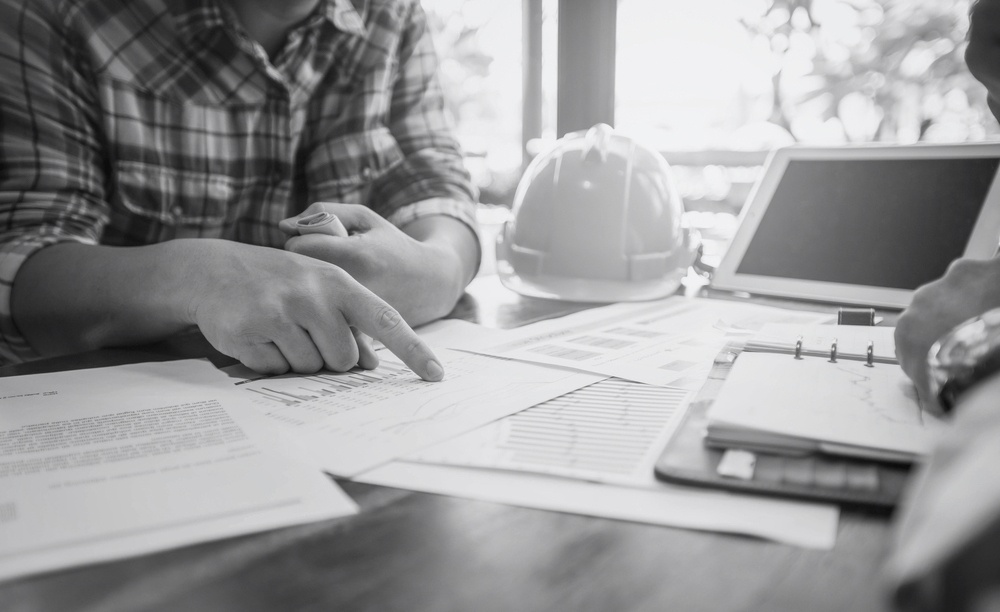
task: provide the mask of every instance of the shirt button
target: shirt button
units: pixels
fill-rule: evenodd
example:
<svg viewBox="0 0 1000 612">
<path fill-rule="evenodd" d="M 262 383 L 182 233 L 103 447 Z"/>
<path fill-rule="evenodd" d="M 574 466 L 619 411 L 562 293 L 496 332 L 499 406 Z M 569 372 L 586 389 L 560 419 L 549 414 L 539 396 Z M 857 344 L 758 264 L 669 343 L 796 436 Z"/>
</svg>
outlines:
<svg viewBox="0 0 1000 612">
<path fill-rule="evenodd" d="M 367 166 L 362 168 L 361 175 L 363 179 L 367 181 L 371 180 L 373 173 L 371 167 Z"/>
<path fill-rule="evenodd" d="M 210 195 L 216 199 L 227 200 L 230 198 L 232 189 L 228 184 L 220 182 L 214 182 L 209 184 L 208 189 Z"/>
<path fill-rule="evenodd" d="M 182 217 L 184 212 L 183 208 L 179 204 L 171 208 L 171 214 L 174 218 L 178 219 Z"/>
</svg>

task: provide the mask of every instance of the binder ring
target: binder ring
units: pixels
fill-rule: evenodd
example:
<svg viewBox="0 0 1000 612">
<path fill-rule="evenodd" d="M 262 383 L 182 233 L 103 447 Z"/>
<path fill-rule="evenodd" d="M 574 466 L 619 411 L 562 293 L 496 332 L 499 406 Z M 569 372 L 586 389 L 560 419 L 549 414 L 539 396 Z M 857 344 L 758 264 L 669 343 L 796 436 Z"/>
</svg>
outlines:
<svg viewBox="0 0 1000 612">
<path fill-rule="evenodd" d="M 873 367 L 874 355 L 873 341 L 869 341 L 867 346 L 866 365 L 868 367 Z"/>
<path fill-rule="evenodd" d="M 799 336 L 796 341 L 794 357 L 796 359 L 802 359 L 801 354 L 802 351 L 803 337 Z"/>
<path fill-rule="evenodd" d="M 837 359 L 837 339 L 834 339 L 831 345 L 830 352 L 830 362 L 836 363 Z"/>
</svg>

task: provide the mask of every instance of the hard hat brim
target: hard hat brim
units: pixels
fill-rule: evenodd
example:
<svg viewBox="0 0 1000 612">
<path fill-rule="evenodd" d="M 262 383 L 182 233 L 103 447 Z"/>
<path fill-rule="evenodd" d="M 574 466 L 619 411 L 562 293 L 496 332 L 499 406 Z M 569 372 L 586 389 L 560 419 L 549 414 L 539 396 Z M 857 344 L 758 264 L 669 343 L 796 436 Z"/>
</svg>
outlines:
<svg viewBox="0 0 1000 612">
<path fill-rule="evenodd" d="M 679 271 L 673 275 L 652 281 L 640 282 L 569 278 L 552 276 L 529 276 L 519 275 L 508 267 L 501 265 L 498 271 L 502 284 L 513 291 L 526 296 L 554 300 L 580 302 L 605 303 L 627 301 L 644 301 L 664 298 L 676 292 L 686 271 Z"/>
</svg>

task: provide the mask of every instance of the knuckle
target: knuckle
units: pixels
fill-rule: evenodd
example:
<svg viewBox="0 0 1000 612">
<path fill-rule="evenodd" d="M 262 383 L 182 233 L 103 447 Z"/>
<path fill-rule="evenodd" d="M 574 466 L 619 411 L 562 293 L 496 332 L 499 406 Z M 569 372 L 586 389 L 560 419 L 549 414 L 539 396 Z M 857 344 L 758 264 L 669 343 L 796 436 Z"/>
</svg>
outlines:
<svg viewBox="0 0 1000 612">
<path fill-rule="evenodd" d="M 406 350 L 406 354 L 413 355 L 421 351 L 423 346 L 421 342 L 415 340 L 407 344 Z"/>
<path fill-rule="evenodd" d="M 282 360 L 274 359 L 269 355 L 261 351 L 252 349 L 235 356 L 245 366 L 259 373 L 267 375 L 278 375 L 286 373 L 289 369 L 288 364 Z"/>
<path fill-rule="evenodd" d="M 965 259 L 960 259 L 953 260 L 949 265 L 946 272 L 946 277 L 952 277 L 963 278 L 971 274 L 975 274 L 979 263 L 973 260 Z"/>
<path fill-rule="evenodd" d="M 403 321 L 401 315 L 389 305 L 385 304 L 378 307 L 375 313 L 375 322 L 382 331 L 391 333 L 402 329 L 403 325 Z"/>
<path fill-rule="evenodd" d="M 351 370 L 357 365 L 359 358 L 359 353 L 356 345 L 352 345 L 344 347 L 331 357 L 326 365 L 330 370 L 338 372 L 343 372 Z"/>
</svg>

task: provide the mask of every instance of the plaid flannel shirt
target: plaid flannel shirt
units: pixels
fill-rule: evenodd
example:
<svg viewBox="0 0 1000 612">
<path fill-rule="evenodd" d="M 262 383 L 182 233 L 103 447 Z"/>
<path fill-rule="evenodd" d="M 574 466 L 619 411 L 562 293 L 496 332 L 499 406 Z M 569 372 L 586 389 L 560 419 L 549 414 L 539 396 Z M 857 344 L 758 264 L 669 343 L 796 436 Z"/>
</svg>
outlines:
<svg viewBox="0 0 1000 612">
<path fill-rule="evenodd" d="M 290 33 L 281 52 L 271 60 L 216 0 L 0 0 L 0 363 L 35 357 L 11 317 L 10 297 L 17 270 L 37 249 L 62 241 L 125 246 L 149 244 L 184 237 L 212 237 L 280 248 L 285 242 L 277 221 L 298 213 L 317 200 L 365 204 L 399 226 L 425 215 L 443 214 L 462 220 L 475 232 L 474 191 L 445 117 L 434 50 L 418 0 L 324 0 L 315 14 Z"/>
</svg>

